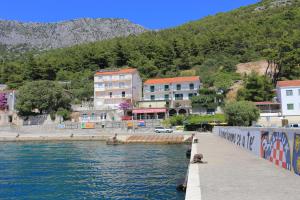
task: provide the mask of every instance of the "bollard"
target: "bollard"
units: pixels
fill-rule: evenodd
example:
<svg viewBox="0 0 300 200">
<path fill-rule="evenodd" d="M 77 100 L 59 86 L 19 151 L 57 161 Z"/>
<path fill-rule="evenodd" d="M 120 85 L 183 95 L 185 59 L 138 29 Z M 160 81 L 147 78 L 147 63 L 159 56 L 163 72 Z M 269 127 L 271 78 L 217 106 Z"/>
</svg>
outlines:
<svg viewBox="0 0 300 200">
<path fill-rule="evenodd" d="M 202 161 L 203 157 L 203 155 L 201 154 L 195 154 L 191 163 L 206 163 Z"/>
<path fill-rule="evenodd" d="M 191 157 L 191 149 L 189 148 L 186 152 L 186 157 L 189 158 Z"/>
</svg>

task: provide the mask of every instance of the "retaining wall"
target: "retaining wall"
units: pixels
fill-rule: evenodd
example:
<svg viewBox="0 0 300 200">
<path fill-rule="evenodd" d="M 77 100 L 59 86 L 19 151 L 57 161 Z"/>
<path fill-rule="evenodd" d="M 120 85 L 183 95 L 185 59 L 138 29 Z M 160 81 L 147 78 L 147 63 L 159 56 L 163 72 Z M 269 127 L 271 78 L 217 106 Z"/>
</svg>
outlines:
<svg viewBox="0 0 300 200">
<path fill-rule="evenodd" d="M 269 128 L 261 128 L 239 127 L 216 127 L 213 129 L 213 133 L 229 141 L 242 148 L 246 149 L 252 153 L 264 159 L 268 160 L 274 164 L 287 170 L 292 171 L 298 175 L 300 175 L 300 129 L 291 129 Z"/>
</svg>

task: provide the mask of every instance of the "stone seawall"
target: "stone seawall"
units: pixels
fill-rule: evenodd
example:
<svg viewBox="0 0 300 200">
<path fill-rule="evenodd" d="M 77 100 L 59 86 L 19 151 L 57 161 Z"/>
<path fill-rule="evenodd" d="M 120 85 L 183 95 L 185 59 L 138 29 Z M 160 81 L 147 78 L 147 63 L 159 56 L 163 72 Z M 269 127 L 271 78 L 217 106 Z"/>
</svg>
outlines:
<svg viewBox="0 0 300 200">
<path fill-rule="evenodd" d="M 180 144 L 190 142 L 191 138 L 193 132 L 171 133 L 167 134 L 147 133 L 143 133 L 137 132 L 133 133 L 125 131 L 118 132 L 114 130 L 115 131 L 100 132 L 96 130 L 67 130 L 63 131 L 59 130 L 48 131 L 44 131 L 41 129 L 36 129 L 36 130 L 28 132 L 17 130 L 0 130 L 0 142 L 4 142 L 35 141 L 106 141 L 112 138 L 117 133 L 117 140 L 123 144 L 136 143 L 142 143 L 165 144 Z"/>
<path fill-rule="evenodd" d="M 216 127 L 213 129 L 213 133 L 229 141 L 236 145 L 249 151 L 257 156 L 267 160 L 271 162 L 275 165 L 285 169 L 293 172 L 298 175 L 300 175 L 300 129 L 270 128 L 263 128 L 241 127 Z"/>
<path fill-rule="evenodd" d="M 188 177 L 187 182 L 186 195 L 185 200 L 201 200 L 201 194 L 200 181 L 199 164 L 189 164 L 188 171 Z M 198 149 L 199 144 L 194 142 L 192 144 L 191 151 L 191 155 L 190 162 L 194 161 L 193 160 L 194 155 L 200 153 Z M 198 136 L 196 134 L 195 139 L 199 140 Z"/>
</svg>

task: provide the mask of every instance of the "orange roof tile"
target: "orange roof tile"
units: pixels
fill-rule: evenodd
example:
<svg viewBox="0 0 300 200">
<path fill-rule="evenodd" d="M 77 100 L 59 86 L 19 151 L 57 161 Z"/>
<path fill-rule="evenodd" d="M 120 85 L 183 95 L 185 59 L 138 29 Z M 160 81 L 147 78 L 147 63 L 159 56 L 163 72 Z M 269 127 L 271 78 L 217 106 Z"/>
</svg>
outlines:
<svg viewBox="0 0 300 200">
<path fill-rule="evenodd" d="M 300 86 L 300 80 L 290 80 L 288 81 L 278 81 L 277 84 L 278 87 L 287 87 Z"/>
<path fill-rule="evenodd" d="M 191 76 L 187 77 L 180 77 L 166 78 L 150 79 L 146 80 L 144 84 L 168 84 L 175 83 L 186 82 L 190 82 L 199 81 L 200 79 L 200 77 L 198 76 Z"/>
<path fill-rule="evenodd" d="M 132 68 L 124 68 L 126 69 L 121 69 L 109 71 L 100 71 L 96 72 L 96 75 L 107 75 L 122 74 L 131 74 L 137 71 L 136 69 Z"/>
</svg>

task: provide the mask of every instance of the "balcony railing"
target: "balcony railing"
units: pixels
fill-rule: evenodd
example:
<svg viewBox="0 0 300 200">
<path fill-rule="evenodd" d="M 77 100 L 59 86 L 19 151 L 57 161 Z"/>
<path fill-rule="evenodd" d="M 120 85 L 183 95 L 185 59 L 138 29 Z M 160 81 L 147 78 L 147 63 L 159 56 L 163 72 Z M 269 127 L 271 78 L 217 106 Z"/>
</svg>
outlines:
<svg viewBox="0 0 300 200">
<path fill-rule="evenodd" d="M 260 110 L 261 113 L 279 113 L 282 111 L 279 109 L 275 109 L 277 110 Z"/>
</svg>

